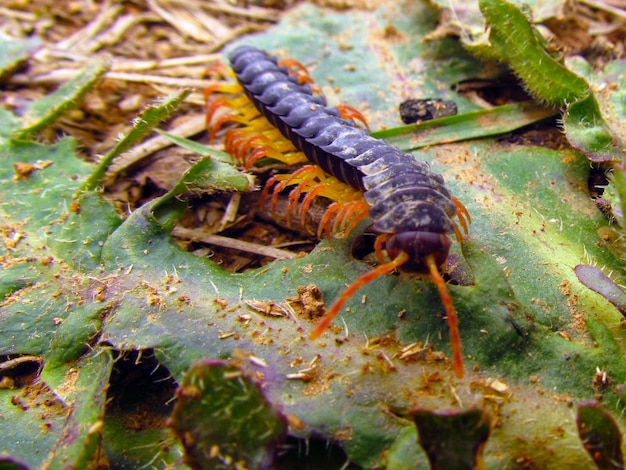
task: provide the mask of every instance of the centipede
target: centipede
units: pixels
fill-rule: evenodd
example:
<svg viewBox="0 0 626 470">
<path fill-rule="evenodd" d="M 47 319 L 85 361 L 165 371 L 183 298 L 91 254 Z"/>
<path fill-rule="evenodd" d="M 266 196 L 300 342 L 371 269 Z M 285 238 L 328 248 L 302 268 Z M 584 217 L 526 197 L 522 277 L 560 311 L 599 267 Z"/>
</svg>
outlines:
<svg viewBox="0 0 626 470">
<path fill-rule="evenodd" d="M 369 230 L 375 234 L 374 251 L 379 264 L 358 278 L 344 290 L 313 328 L 309 336 L 312 341 L 322 335 L 345 304 L 359 289 L 376 278 L 398 270 L 429 274 L 438 291 L 449 327 L 453 369 L 458 379 L 464 376 L 462 349 L 457 316 L 452 297 L 442 274 L 454 236 L 459 242 L 467 232 L 471 217 L 464 205 L 449 192 L 442 176 L 432 171 L 429 164 L 371 135 L 361 113 L 345 105 L 331 107 L 307 73 L 306 67 L 293 59 L 281 60 L 264 51 L 251 46 L 239 46 L 228 54 L 230 69 L 222 64 L 210 70 L 234 77 L 232 83 L 211 86 L 206 89 L 206 119 L 212 138 L 226 123 L 235 124 L 224 135 L 224 148 L 247 168 L 266 157 L 289 165 L 305 164 L 292 173 L 278 174 L 270 178 L 263 189 L 263 198 L 271 195 L 274 208 L 279 194 L 289 188 L 289 206 L 292 211 L 299 205 L 302 218 L 314 198 L 325 197 L 331 201 L 317 231 L 320 237 L 335 233 L 348 233 L 369 216 Z"/>
</svg>

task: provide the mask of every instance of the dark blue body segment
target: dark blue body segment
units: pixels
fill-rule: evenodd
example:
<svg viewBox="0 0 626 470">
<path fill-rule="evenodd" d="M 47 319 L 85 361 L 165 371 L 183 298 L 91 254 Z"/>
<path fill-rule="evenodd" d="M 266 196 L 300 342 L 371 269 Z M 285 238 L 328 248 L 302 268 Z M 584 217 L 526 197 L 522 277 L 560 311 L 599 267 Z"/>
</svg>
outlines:
<svg viewBox="0 0 626 470">
<path fill-rule="evenodd" d="M 374 230 L 380 233 L 427 232 L 442 234 L 455 233 L 455 225 L 452 219 L 457 212 L 457 208 L 440 175 L 431 172 L 428 163 L 416 161 L 411 155 L 370 136 L 365 130 L 355 127 L 352 122 L 341 118 L 337 109 L 328 107 L 324 98 L 313 93 L 308 84 L 302 84 L 284 67 L 279 66 L 276 59 L 265 52 L 250 46 L 241 46 L 228 54 L 231 65 L 246 94 L 262 114 L 313 163 L 345 183 L 364 192 L 364 198 L 371 207 L 370 212 Z"/>
</svg>

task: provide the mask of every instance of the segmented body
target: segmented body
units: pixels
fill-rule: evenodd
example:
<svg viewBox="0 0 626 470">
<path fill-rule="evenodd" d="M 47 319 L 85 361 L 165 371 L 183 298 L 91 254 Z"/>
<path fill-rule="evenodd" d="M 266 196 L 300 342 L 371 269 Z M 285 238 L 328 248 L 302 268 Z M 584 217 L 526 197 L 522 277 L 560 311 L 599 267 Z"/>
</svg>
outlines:
<svg viewBox="0 0 626 470">
<path fill-rule="evenodd" d="M 372 138 L 365 130 L 355 127 L 353 123 L 341 118 L 337 109 L 328 107 L 323 97 L 313 94 L 309 85 L 300 83 L 286 68 L 278 66 L 276 59 L 265 52 L 249 46 L 241 46 L 229 54 L 231 65 L 246 94 L 262 114 L 312 162 L 340 180 L 364 192 L 364 198 L 370 206 L 369 214 L 373 222 L 373 230 L 379 233 L 397 234 L 413 232 L 439 234 L 443 237 L 428 237 L 413 250 L 412 264 L 418 267 L 429 246 L 441 242 L 435 249 L 439 265 L 447 258 L 449 245 L 443 238 L 457 230 L 453 219 L 459 212 L 459 207 L 445 186 L 442 176 L 430 171 L 429 165 L 378 139 Z"/>
<path fill-rule="evenodd" d="M 355 126 L 352 121 L 342 118 L 338 109 L 327 106 L 324 98 L 314 93 L 309 85 L 303 83 L 287 68 L 279 65 L 277 59 L 254 47 L 242 46 L 231 52 L 228 57 L 236 77 L 248 98 L 262 115 L 310 161 L 341 181 L 363 192 L 363 196 L 368 205 L 373 231 L 380 234 L 378 246 L 384 245 L 392 262 L 379 267 L 370 277 L 381 275 L 402 265 L 413 270 L 430 272 L 434 279 L 438 276 L 439 282 L 435 281 L 450 317 L 454 313 L 451 299 L 437 269 L 446 261 L 451 243 L 449 235 L 455 233 L 460 239 L 461 233 L 454 219 L 456 216 L 466 232 L 469 215 L 464 207 L 448 191 L 441 176 L 430 171 L 429 163 L 417 161 L 413 156 L 370 136 L 366 130 Z M 455 368 L 459 377 L 460 350 L 460 340 L 455 355 Z M 317 336 L 326 326 L 321 324 L 312 335 Z M 353 284 L 354 291 L 370 279 Z"/>
</svg>

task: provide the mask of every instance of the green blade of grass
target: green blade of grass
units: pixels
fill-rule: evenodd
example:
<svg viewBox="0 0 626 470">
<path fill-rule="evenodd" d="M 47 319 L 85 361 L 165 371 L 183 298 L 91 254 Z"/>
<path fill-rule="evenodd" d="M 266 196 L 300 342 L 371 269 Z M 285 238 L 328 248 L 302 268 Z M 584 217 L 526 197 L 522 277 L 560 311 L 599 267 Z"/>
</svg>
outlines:
<svg viewBox="0 0 626 470">
<path fill-rule="evenodd" d="M 178 93 L 158 101 L 147 106 L 140 115 L 135 119 L 133 129 L 118 141 L 113 149 L 103 157 L 97 167 L 83 185 L 81 189 L 84 191 L 89 191 L 95 189 L 100 183 L 105 174 L 107 169 L 114 159 L 129 149 L 155 128 L 161 122 L 171 115 L 177 107 L 189 94 L 192 90 L 183 90 Z"/>
<path fill-rule="evenodd" d="M 31 136 L 36 132 L 47 126 L 68 110 L 73 108 L 80 102 L 82 98 L 100 79 L 105 74 L 109 68 L 108 62 L 103 60 L 98 60 L 92 65 L 88 67 L 69 82 L 61 87 L 55 92 L 33 103 L 22 118 L 24 127 L 18 131 L 14 133 L 13 137 L 17 139 L 26 139 Z"/>
<path fill-rule="evenodd" d="M 531 102 L 507 105 L 455 115 L 372 133 L 374 137 L 388 139 L 413 133 L 410 144 L 402 149 L 407 151 L 438 144 L 454 142 L 503 134 L 526 126 L 544 119 L 555 116 L 557 112 L 552 109 L 543 107 Z"/>
</svg>

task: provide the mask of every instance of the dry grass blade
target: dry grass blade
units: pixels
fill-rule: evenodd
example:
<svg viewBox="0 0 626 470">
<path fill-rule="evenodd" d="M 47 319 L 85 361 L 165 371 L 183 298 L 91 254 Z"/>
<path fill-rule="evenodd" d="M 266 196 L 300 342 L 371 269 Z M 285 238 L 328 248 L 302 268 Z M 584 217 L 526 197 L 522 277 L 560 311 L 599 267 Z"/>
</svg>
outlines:
<svg viewBox="0 0 626 470">
<path fill-rule="evenodd" d="M 126 170 L 130 167 L 136 164 L 148 156 L 153 154 L 157 151 L 172 145 L 171 141 L 160 135 L 158 135 L 134 147 L 129 151 L 120 156 L 111 166 L 109 170 L 109 178 Z M 205 130 L 205 119 L 203 115 L 198 115 L 188 120 L 174 128 L 170 129 L 171 133 L 177 136 L 187 138 L 195 135 Z"/>
<path fill-rule="evenodd" d="M 99 14 L 85 26 L 64 40 L 57 42 L 55 47 L 62 50 L 71 49 L 75 49 L 84 52 L 90 52 L 90 48 L 85 46 L 93 38 L 107 25 L 111 23 L 122 11 L 122 5 L 118 4 L 112 5 L 108 0 L 101 8 Z"/>
<path fill-rule="evenodd" d="M 279 259 L 294 259 L 298 255 L 289 251 L 232 238 L 211 234 L 203 233 L 197 230 L 188 229 L 181 227 L 175 227 L 171 233 L 175 236 L 191 240 L 196 240 L 201 242 L 226 248 L 233 249 L 258 255 Z"/>
<path fill-rule="evenodd" d="M 197 17 L 190 11 L 195 10 L 196 15 L 201 10 L 192 6 L 194 2 L 188 2 L 184 5 L 180 5 L 174 8 L 167 8 L 161 5 L 155 0 L 147 0 L 147 4 L 151 10 L 161 18 L 179 31 L 184 37 L 188 36 L 199 42 L 211 42 L 215 39 L 217 35 L 208 30 L 204 25 L 196 20 Z M 228 28 L 222 27 L 218 32 L 225 36 L 230 32 Z"/>
</svg>

